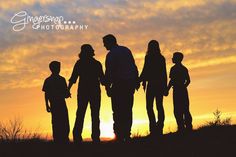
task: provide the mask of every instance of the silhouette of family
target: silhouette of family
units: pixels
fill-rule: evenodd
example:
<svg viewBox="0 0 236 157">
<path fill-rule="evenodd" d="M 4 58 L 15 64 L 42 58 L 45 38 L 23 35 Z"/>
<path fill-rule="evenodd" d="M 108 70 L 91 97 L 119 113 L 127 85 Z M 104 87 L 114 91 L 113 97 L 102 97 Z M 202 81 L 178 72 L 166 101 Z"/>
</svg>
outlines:
<svg viewBox="0 0 236 157">
<path fill-rule="evenodd" d="M 192 118 L 189 109 L 189 100 L 187 88 L 190 83 L 190 77 L 187 68 L 181 63 L 185 55 L 180 52 L 174 52 L 172 61 L 175 65 L 171 68 L 169 76 L 170 80 L 167 86 L 167 75 L 165 58 L 161 53 L 159 43 L 155 40 L 151 40 L 148 44 L 144 65 L 140 77 L 132 53 L 127 47 L 119 45 L 114 35 L 110 34 L 103 37 L 103 43 L 108 52 L 106 56 L 105 67 L 105 74 L 103 71 L 102 64 L 94 58 L 94 50 L 92 46 L 88 44 L 82 45 L 78 60 L 75 64 L 70 78 L 68 87 L 64 77 L 60 76 L 60 62 L 56 61 L 52 61 L 49 65 L 52 74 L 45 80 L 42 89 L 45 93 L 46 112 L 51 112 L 52 118 L 52 124 L 53 138 L 56 143 L 65 143 L 69 142 L 69 121 L 65 98 L 71 97 L 70 90 L 79 77 L 77 97 L 77 102 L 78 106 L 76 114 L 76 118 L 73 130 L 73 141 L 80 144 L 83 140 L 81 135 L 83 129 L 84 119 L 88 103 L 90 103 L 92 126 L 92 133 L 91 137 L 94 143 L 100 143 L 100 121 L 99 114 L 101 103 L 101 93 L 100 84 L 105 86 L 107 96 L 111 98 L 111 102 L 113 114 L 113 128 L 116 140 L 120 142 L 127 142 L 131 140 L 132 112 L 135 90 L 138 90 L 141 82 L 146 95 L 146 107 L 149 120 L 149 125 L 150 137 L 162 136 L 165 116 L 163 105 L 163 96 L 167 96 L 171 87 L 173 88 L 173 95 L 174 113 L 178 127 L 178 132 L 181 134 L 192 130 Z M 153 109 L 154 98 L 156 101 L 156 106 L 158 113 L 157 119 Z"/>
</svg>

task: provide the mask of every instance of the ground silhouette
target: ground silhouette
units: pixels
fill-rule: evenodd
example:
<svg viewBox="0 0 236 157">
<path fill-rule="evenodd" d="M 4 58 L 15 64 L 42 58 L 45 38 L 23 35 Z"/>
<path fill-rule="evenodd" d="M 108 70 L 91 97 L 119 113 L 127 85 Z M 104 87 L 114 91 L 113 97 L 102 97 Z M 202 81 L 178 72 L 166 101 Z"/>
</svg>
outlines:
<svg viewBox="0 0 236 157">
<path fill-rule="evenodd" d="M 101 144 L 94 144 L 91 142 L 85 142 L 79 145 L 71 143 L 66 145 L 58 145 L 51 142 L 44 141 L 38 140 L 28 140 L 19 142 L 15 142 L 11 141 L 10 142 L 2 141 L 0 145 L 0 156 L 5 157 L 12 157 L 21 156 L 25 157 L 38 156 L 42 157 L 57 156 L 68 156 L 66 157 L 75 156 L 112 156 L 117 156 L 124 157 L 128 156 L 143 157 L 151 156 L 164 157 L 183 156 L 192 157 L 205 156 L 216 157 L 220 156 L 231 157 L 235 156 L 236 152 L 235 145 L 236 147 L 236 125 L 231 125 L 227 126 L 211 126 L 203 127 L 199 129 L 194 131 L 190 134 L 183 136 L 181 136 L 175 133 L 170 133 L 165 135 L 161 138 L 154 140 L 149 141 L 148 137 L 133 138 L 129 143 L 116 143 L 111 141 L 109 142 L 101 142 Z"/>
</svg>

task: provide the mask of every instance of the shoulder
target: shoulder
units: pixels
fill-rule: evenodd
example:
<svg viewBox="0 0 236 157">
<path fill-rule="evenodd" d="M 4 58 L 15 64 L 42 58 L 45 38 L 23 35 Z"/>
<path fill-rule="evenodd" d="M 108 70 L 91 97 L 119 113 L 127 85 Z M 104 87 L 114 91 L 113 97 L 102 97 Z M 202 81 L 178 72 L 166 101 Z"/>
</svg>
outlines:
<svg viewBox="0 0 236 157">
<path fill-rule="evenodd" d="M 50 76 L 46 78 L 44 82 L 44 83 L 48 83 L 52 80 L 52 76 Z"/>
<path fill-rule="evenodd" d="M 128 47 L 124 46 L 117 46 L 122 49 L 129 50 L 130 52 L 130 49 Z"/>
<path fill-rule="evenodd" d="M 82 60 L 78 59 L 75 64 L 76 65 L 78 65 L 82 62 L 80 61 Z"/>
<path fill-rule="evenodd" d="M 123 50 L 121 51 L 125 51 L 131 53 L 131 50 L 127 47 L 123 46 L 119 46 L 122 48 L 119 48 Z"/>
<path fill-rule="evenodd" d="M 65 79 L 63 76 L 59 75 L 58 78 L 62 80 L 66 80 Z"/>
<path fill-rule="evenodd" d="M 176 69 L 176 65 L 175 65 L 171 67 L 170 72 L 172 72 Z"/>
<path fill-rule="evenodd" d="M 63 76 L 59 75 L 57 78 L 58 81 L 62 82 L 66 82 L 66 80 Z"/>
<path fill-rule="evenodd" d="M 186 72 L 188 72 L 188 69 L 183 65 L 182 64 L 182 69 Z"/>
<path fill-rule="evenodd" d="M 93 57 L 94 64 L 96 64 L 98 66 L 102 66 L 101 62 L 97 60 L 94 58 Z"/>
<path fill-rule="evenodd" d="M 44 81 L 42 91 L 45 91 L 45 93 L 48 89 L 52 81 L 51 80 L 51 76 L 47 77 Z"/>
<path fill-rule="evenodd" d="M 166 60 L 164 56 L 162 54 L 160 58 L 161 60 L 161 61 L 165 62 Z"/>
<path fill-rule="evenodd" d="M 51 77 L 50 75 L 49 77 L 48 77 L 43 81 L 45 82 L 49 81 Z"/>
<path fill-rule="evenodd" d="M 122 52 L 127 51 L 125 52 L 130 52 L 132 51 L 128 48 L 124 46 L 119 45 L 111 49 L 111 52 Z"/>
</svg>

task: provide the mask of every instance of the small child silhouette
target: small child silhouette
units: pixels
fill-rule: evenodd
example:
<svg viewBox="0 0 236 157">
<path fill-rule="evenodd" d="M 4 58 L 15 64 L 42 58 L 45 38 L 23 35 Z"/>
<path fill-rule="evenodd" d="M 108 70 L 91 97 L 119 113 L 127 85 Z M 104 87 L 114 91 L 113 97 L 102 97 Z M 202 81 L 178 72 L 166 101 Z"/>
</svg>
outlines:
<svg viewBox="0 0 236 157">
<path fill-rule="evenodd" d="M 171 68 L 169 76 L 171 80 L 169 82 L 166 93 L 164 94 L 167 96 L 169 91 L 172 86 L 173 88 L 173 97 L 174 109 L 174 113 L 178 127 L 178 132 L 182 133 L 184 131 L 191 131 L 192 129 L 192 117 L 189 110 L 189 100 L 187 88 L 190 83 L 190 77 L 188 71 L 188 69 L 181 63 L 184 57 L 184 55 L 180 52 L 175 52 L 173 55 L 172 61 L 175 65 Z"/>
<path fill-rule="evenodd" d="M 56 61 L 52 61 L 49 65 L 49 67 L 52 73 L 44 82 L 43 89 L 42 89 L 45 93 L 45 98 L 46 108 L 47 112 L 51 112 L 52 116 L 52 126 L 53 136 L 54 142 L 61 143 L 67 143 L 69 140 L 68 136 L 69 134 L 69 125 L 68 110 L 67 110 L 65 98 L 71 97 L 70 96 L 70 94 L 67 88 L 67 86 L 65 78 L 59 75 L 60 71 L 60 62 Z"/>
</svg>

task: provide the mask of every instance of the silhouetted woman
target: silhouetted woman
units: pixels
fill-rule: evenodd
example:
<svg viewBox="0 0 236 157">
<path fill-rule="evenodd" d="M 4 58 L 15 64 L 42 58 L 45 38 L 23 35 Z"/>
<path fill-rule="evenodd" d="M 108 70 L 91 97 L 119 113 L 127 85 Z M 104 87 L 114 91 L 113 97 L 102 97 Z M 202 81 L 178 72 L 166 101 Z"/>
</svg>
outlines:
<svg viewBox="0 0 236 157">
<path fill-rule="evenodd" d="M 74 142 L 81 142 L 82 140 L 81 134 L 82 132 L 85 114 L 89 101 L 90 103 L 91 112 L 92 120 L 92 139 L 95 143 L 100 141 L 100 127 L 99 129 L 100 121 L 99 116 L 101 96 L 100 83 L 104 84 L 104 74 L 103 72 L 101 63 L 93 58 L 94 54 L 94 51 L 91 45 L 87 44 L 85 44 L 81 46 L 81 51 L 79 55 L 79 59 L 74 66 L 74 68 L 70 79 L 69 80 L 69 90 L 76 81 L 79 76 L 81 78 L 79 79 L 78 92 L 77 99 L 78 103 L 78 107 L 76 115 L 76 119 L 73 131 L 73 136 Z"/>
<path fill-rule="evenodd" d="M 148 84 L 147 83 L 146 98 L 146 107 L 149 120 L 149 126 L 150 134 L 153 135 L 162 135 L 163 131 L 164 123 L 164 117 L 165 119 L 163 104 L 163 96 L 167 86 L 167 80 L 166 67 L 165 58 L 162 56 L 158 41 L 154 40 L 151 40 L 148 44 L 147 55 L 146 53 L 144 66 L 142 72 L 140 76 L 140 80 L 143 82 L 142 84 L 145 92 L 146 86 L 146 81 Z M 156 99 L 156 106 L 158 113 L 158 119 L 157 121 L 154 113 L 153 108 L 154 99 Z"/>
</svg>

